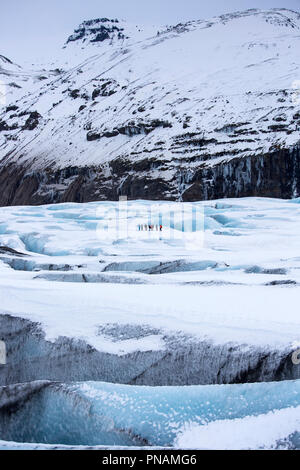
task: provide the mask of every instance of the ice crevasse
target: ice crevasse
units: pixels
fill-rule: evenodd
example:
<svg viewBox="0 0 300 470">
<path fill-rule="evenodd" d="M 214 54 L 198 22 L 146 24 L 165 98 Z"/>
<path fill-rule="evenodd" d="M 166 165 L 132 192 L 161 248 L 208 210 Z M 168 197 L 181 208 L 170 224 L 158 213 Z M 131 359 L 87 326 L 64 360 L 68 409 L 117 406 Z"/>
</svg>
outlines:
<svg viewBox="0 0 300 470">
<path fill-rule="evenodd" d="M 0 408 L 0 448 L 6 445 L 4 441 L 15 441 L 19 447 L 30 446 L 30 443 L 55 444 L 74 446 L 152 446 L 186 448 L 218 448 L 222 449 L 249 448 L 285 448 L 300 449 L 300 380 L 265 383 L 172 387 L 127 386 L 98 382 L 86 382 L 66 384 L 50 383 L 36 392 L 30 394 L 22 401 L 18 396 L 18 403 L 14 403 L 13 408 L 5 406 Z"/>
</svg>

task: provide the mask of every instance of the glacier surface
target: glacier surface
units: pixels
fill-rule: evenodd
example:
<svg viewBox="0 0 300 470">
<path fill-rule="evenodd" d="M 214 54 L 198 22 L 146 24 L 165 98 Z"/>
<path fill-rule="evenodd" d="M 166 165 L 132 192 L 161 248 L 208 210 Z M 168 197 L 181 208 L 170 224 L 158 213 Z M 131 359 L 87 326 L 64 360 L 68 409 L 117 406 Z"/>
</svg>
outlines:
<svg viewBox="0 0 300 470">
<path fill-rule="evenodd" d="M 0 208 L 0 339 L 7 344 L 7 363 L 0 366 L 0 394 L 18 382 L 45 384 L 30 392 L 19 388 L 14 406 L 9 402 L 1 405 L 1 448 L 45 448 L 49 446 L 127 446 L 251 448 L 299 448 L 299 387 L 300 367 L 292 362 L 292 354 L 300 345 L 299 315 L 300 249 L 300 199 L 289 201 L 260 198 L 245 198 L 196 203 L 192 205 L 201 219 L 201 224 L 190 223 L 189 216 L 181 223 L 181 214 L 190 214 L 190 204 L 161 203 L 145 201 L 122 203 L 105 202 Z M 139 225 L 157 221 L 163 217 L 163 231 L 139 231 Z M 107 230 L 116 216 L 122 228 Z M 66 429 L 60 420 L 65 415 Z M 65 414 L 53 412 L 65 408 Z"/>
</svg>

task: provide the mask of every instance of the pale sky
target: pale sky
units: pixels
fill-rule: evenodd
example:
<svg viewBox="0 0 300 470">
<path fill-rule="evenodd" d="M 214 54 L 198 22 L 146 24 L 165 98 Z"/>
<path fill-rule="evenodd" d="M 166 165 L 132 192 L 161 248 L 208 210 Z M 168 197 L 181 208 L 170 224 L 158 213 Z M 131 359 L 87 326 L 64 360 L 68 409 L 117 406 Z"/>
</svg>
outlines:
<svg viewBox="0 0 300 470">
<path fill-rule="evenodd" d="M 204 0 L 105 0 L 0 0 L 0 13 L 1 17 L 0 36 L 0 53 L 16 62 L 20 62 L 29 58 L 48 56 L 51 50 L 62 46 L 66 39 L 83 20 L 103 17 L 124 19 L 139 24 L 151 23 L 159 26 L 169 24 L 176 24 L 182 21 L 205 18 L 229 12 L 254 8 L 266 9 L 271 8 L 289 8 L 300 12 L 300 0 Z"/>
</svg>

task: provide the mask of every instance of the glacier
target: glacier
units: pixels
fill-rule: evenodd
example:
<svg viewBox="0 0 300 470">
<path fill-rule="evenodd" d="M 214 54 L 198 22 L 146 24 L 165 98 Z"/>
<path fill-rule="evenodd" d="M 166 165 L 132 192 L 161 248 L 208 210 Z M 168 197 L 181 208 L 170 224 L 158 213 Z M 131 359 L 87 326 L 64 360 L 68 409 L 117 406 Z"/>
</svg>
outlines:
<svg viewBox="0 0 300 470">
<path fill-rule="evenodd" d="M 298 309 L 300 274 L 299 238 L 300 220 L 300 199 L 242 198 L 198 202 L 192 204 L 201 221 L 200 225 L 191 223 L 191 204 L 149 201 L 70 203 L 53 205 L 0 207 L 0 339 L 6 343 L 7 359 L 0 367 L 0 449 L 95 448 L 299 448 L 300 368 L 291 358 L 300 346 Z M 162 217 L 163 231 L 139 231 L 139 226 Z"/>
<path fill-rule="evenodd" d="M 2 398 L 0 390 L 0 431 L 3 441 L 0 446 L 3 450 L 11 441 L 12 447 L 27 448 L 46 445 L 75 447 L 82 446 L 153 448 L 211 448 L 239 448 L 300 449 L 300 380 L 272 383 L 234 385 L 175 387 L 141 387 L 95 382 L 84 382 L 67 384 L 51 383 L 23 384 L 24 397 L 20 396 L 20 389 L 15 390 L 6 391 L 5 398 L 10 392 L 10 402 Z M 251 435 L 254 429 L 258 431 L 255 436 Z"/>
</svg>

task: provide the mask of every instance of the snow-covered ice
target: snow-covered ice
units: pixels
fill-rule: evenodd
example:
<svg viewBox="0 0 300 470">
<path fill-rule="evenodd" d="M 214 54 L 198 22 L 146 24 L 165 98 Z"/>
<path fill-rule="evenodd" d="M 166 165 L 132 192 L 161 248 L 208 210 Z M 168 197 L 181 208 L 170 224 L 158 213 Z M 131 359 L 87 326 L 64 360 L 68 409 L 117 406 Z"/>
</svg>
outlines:
<svg viewBox="0 0 300 470">
<path fill-rule="evenodd" d="M 189 223 L 179 224 L 179 217 L 185 204 L 161 203 L 164 223 L 162 232 L 138 231 L 138 224 L 149 222 L 149 209 L 158 206 L 150 201 L 127 202 L 128 213 L 118 212 L 119 203 L 105 202 L 0 208 L 0 293 L 2 318 L 17 318 L 38 323 L 45 334 L 45 340 L 53 344 L 60 338 L 83 341 L 97 352 L 133 361 L 136 352 L 140 361 L 148 354 L 160 355 L 158 361 L 163 361 L 169 350 L 170 337 L 192 338 L 196 342 L 227 349 L 226 363 L 233 353 L 258 350 L 279 355 L 279 368 L 286 367 L 286 378 L 299 377 L 298 368 L 289 357 L 300 342 L 299 295 L 300 271 L 300 199 L 286 200 L 246 198 L 194 203 L 205 227 L 196 234 Z M 93 409 L 104 405 L 119 420 L 119 428 L 136 426 L 135 436 L 143 436 L 144 442 L 157 446 L 241 448 L 262 448 L 282 445 L 298 447 L 299 441 L 299 380 L 251 385 L 171 387 L 151 388 L 92 382 L 72 385 L 75 392 L 93 400 Z M 122 231 L 103 231 L 103 227 L 112 224 L 116 215 L 121 214 Z M 251 380 L 251 361 L 244 369 L 244 381 Z M 111 441 L 103 438 L 102 442 L 88 441 L 86 445 L 110 445 Z M 38 346 L 27 343 L 25 353 L 29 354 Z M 135 445 L 137 441 L 126 440 L 114 445 Z M 114 396 L 118 407 L 124 398 L 124 413 L 114 405 Z M 216 359 L 205 356 L 210 368 Z M 111 370 L 110 382 L 116 380 L 113 366 Z M 54 439 L 39 442 L 62 444 Z M 213 443 L 209 441 L 214 432 L 217 436 Z M 280 364 L 280 354 L 288 361 Z M 194 233 L 194 246 L 188 235 Z M 218 382 L 234 380 L 228 376 Z M 16 331 L 25 331 L 25 327 L 16 327 Z M 261 367 L 259 359 L 252 367 Z M 152 210 L 152 220 L 159 216 Z M 131 378 L 123 383 L 137 383 Z M 170 205 L 174 215 L 168 217 Z M 177 408 L 181 418 L 176 422 Z M 155 419 L 156 412 L 164 422 Z M 81 440 L 67 444 L 82 444 Z M 8 347 L 8 366 L 11 353 Z"/>
<path fill-rule="evenodd" d="M 0 78 L 7 86 L 7 106 L 0 110 L 1 131 L 0 142 L 1 180 L 6 188 L 9 171 L 11 183 L 17 177 L 18 191 L 3 191 L 2 204 L 57 202 L 65 200 L 84 200 L 115 199 L 120 192 L 136 198 L 185 199 L 208 199 L 222 195 L 237 195 L 256 194 L 295 197 L 299 192 L 297 161 L 299 142 L 299 38 L 300 14 L 284 9 L 249 10 L 206 20 L 192 21 L 169 28 L 144 28 L 119 21 L 120 37 L 115 32 L 116 20 L 100 19 L 86 22 L 77 29 L 78 41 L 70 40 L 62 51 L 53 51 L 50 61 L 34 72 L 26 71 L 0 55 Z M 269 155 L 273 159 L 279 149 L 287 152 L 279 172 L 268 176 Z M 111 28 L 111 37 L 97 42 L 97 30 L 102 28 Z M 223 177 L 220 186 L 214 171 L 220 171 Z"/>
</svg>

